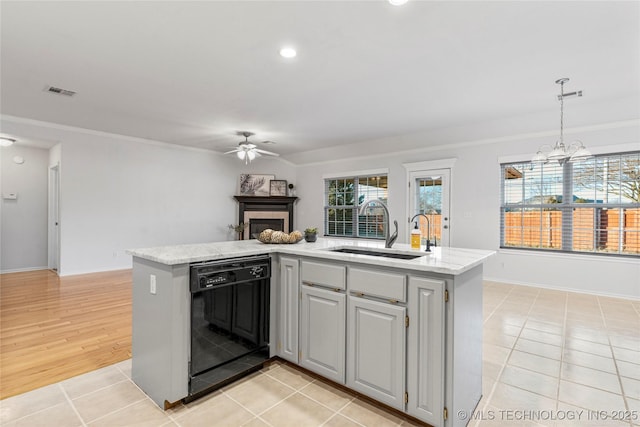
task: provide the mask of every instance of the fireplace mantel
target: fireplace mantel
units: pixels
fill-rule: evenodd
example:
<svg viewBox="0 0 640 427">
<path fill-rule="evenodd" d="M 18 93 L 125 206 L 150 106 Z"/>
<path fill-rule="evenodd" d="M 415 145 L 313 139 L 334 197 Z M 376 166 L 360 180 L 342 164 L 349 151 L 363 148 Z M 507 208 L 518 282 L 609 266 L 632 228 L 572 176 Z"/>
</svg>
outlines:
<svg viewBox="0 0 640 427">
<path fill-rule="evenodd" d="M 287 228 L 283 231 L 290 232 L 294 229 L 293 223 L 294 217 L 293 207 L 298 198 L 297 197 L 275 196 L 264 197 L 256 196 L 233 196 L 239 204 L 238 217 L 238 223 L 245 223 L 248 215 L 255 216 L 260 213 L 265 213 L 265 218 L 273 218 L 273 213 L 283 213 L 286 219 L 285 223 Z M 243 239 L 250 239 L 249 230 L 244 233 Z"/>
</svg>

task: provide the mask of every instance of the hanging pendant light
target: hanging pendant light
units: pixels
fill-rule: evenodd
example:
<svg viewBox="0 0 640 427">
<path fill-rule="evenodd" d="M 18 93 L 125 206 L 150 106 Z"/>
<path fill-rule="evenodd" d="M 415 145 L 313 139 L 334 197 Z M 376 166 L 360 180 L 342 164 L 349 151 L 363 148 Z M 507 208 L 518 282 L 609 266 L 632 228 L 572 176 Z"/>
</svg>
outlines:
<svg viewBox="0 0 640 427">
<path fill-rule="evenodd" d="M 541 146 L 531 160 L 535 164 L 545 164 L 551 161 L 556 161 L 560 164 L 567 162 L 574 162 L 586 160 L 593 156 L 580 140 L 574 141 L 567 146 L 564 142 L 564 134 L 563 103 L 565 97 L 577 96 L 582 97 L 582 91 L 578 91 L 564 94 L 564 84 L 569 81 L 569 78 L 557 79 L 555 83 L 561 85 L 561 94 L 557 96 L 560 101 L 560 137 L 553 147 L 547 144 Z"/>
</svg>

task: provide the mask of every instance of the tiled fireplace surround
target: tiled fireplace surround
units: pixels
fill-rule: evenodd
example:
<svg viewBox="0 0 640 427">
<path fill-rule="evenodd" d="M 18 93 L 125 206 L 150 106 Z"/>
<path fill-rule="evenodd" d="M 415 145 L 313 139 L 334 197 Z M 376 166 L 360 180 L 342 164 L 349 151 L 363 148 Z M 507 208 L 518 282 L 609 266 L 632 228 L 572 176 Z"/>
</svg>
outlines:
<svg viewBox="0 0 640 427">
<path fill-rule="evenodd" d="M 253 234 L 256 234 L 266 228 L 270 228 L 283 231 L 288 233 L 292 231 L 293 227 L 293 208 L 297 197 L 266 197 L 244 196 L 233 196 L 239 203 L 238 216 L 239 223 L 249 223 L 243 234 L 243 240 L 251 239 Z"/>
</svg>

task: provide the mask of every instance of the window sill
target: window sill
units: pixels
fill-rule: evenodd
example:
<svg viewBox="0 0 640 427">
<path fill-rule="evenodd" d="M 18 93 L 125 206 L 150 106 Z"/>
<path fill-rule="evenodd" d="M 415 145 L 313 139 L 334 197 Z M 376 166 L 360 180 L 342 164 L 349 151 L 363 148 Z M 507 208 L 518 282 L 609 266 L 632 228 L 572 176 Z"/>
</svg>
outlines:
<svg viewBox="0 0 640 427">
<path fill-rule="evenodd" d="M 550 252 L 522 249 L 498 248 L 498 254 L 518 255 L 544 257 L 556 259 L 580 260 L 585 261 L 585 260 L 599 262 L 612 262 L 628 264 L 637 264 L 639 257 L 634 255 L 626 256 L 614 254 L 589 254 L 557 252 L 548 251 Z"/>
</svg>

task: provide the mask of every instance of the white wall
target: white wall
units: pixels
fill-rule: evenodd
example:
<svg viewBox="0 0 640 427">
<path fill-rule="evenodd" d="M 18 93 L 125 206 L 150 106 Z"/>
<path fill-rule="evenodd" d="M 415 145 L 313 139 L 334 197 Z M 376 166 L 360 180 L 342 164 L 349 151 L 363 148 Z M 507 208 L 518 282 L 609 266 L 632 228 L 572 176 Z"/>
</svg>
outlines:
<svg viewBox="0 0 640 427">
<path fill-rule="evenodd" d="M 408 242 L 406 202 L 407 193 L 406 172 L 403 163 L 452 158 L 457 158 L 452 172 L 451 223 L 451 246 L 496 250 L 497 254 L 485 264 L 485 278 L 490 280 L 628 297 L 640 298 L 640 263 L 638 259 L 576 255 L 527 253 L 499 249 L 500 168 L 498 158 L 502 156 L 515 156 L 528 161 L 540 145 L 555 141 L 555 137 L 532 134 L 484 141 L 439 144 L 438 140 L 424 140 L 424 149 L 400 152 L 394 151 L 403 141 L 415 146 L 424 135 L 405 135 L 396 143 L 392 137 L 385 140 L 387 154 L 300 165 L 298 169 L 298 194 L 301 198 L 297 212 L 301 227 L 316 226 L 323 228 L 323 174 L 348 172 L 380 168 L 389 168 L 389 208 L 392 218 L 399 221 L 399 242 Z M 626 144 L 627 148 L 640 149 L 640 127 L 637 121 L 570 130 L 569 139 L 579 138 L 590 148 L 615 149 L 618 144 Z M 343 147 L 330 153 L 328 149 L 323 150 L 323 157 L 341 158 L 351 148 Z M 374 147 L 369 152 L 379 150 L 381 147 Z"/>
<path fill-rule="evenodd" d="M 234 156 L 222 156 L 209 151 L 185 148 L 131 138 L 37 122 L 8 120 L 2 122 L 3 131 L 14 135 L 60 141 L 60 179 L 61 275 L 66 275 L 126 268 L 131 268 L 131 257 L 125 253 L 125 249 L 142 247 L 228 240 L 234 237 L 226 225 L 237 222 L 237 204 L 233 198 L 237 191 L 239 174 L 245 172 L 276 174 L 276 178 L 294 181 L 295 169 L 279 159 L 259 159 L 247 167 Z M 45 151 L 43 168 L 45 184 L 45 204 L 48 156 Z M 44 240 L 46 246 L 46 204 Z"/>
<path fill-rule="evenodd" d="M 5 272 L 47 268 L 47 197 L 48 151 L 44 149 L 26 147 L 15 144 L 13 146 L 0 148 L 1 173 L 0 183 L 0 191 L 3 197 L 0 202 L 1 209 L 0 213 L 1 221 L 0 226 L 1 246 L 0 271 Z M 8 200 L 4 198 L 7 193 L 17 193 L 17 200 Z M 24 164 L 17 164 L 12 160 L 16 155 L 24 158 Z"/>
<path fill-rule="evenodd" d="M 341 160 L 302 164 L 295 168 L 279 159 L 261 158 L 247 166 L 233 157 L 107 134 L 24 120 L 20 121 L 2 119 L 3 132 L 38 139 L 60 141 L 57 154 L 61 162 L 61 274 L 65 275 L 131 267 L 131 258 L 123 252 L 128 248 L 233 239 L 226 226 L 237 221 L 237 205 L 232 197 L 237 191 L 239 173 L 247 172 L 270 174 L 295 183 L 299 200 L 296 206 L 296 229 L 323 225 L 323 174 L 389 168 L 389 206 L 392 218 L 400 222 L 400 242 L 407 242 L 405 169 L 403 163 L 456 157 L 452 178 L 451 246 L 490 249 L 499 252 L 485 264 L 485 279 L 621 296 L 640 298 L 640 261 L 622 258 L 530 253 L 499 250 L 499 156 L 521 156 L 523 160 L 530 158 L 540 144 L 555 140 L 553 132 L 475 141 L 465 138 L 459 143 L 443 139 L 408 135 L 398 138 L 409 145 L 424 144 L 422 149 L 398 152 L 399 144 L 392 138 L 383 139 L 387 154 L 347 159 L 345 155 L 352 147 L 344 146 L 322 154 Z M 581 138 L 590 148 L 609 147 L 624 144 L 639 147 L 640 129 L 637 121 L 581 129 L 569 129 L 570 138 Z M 3 231 L 20 222 L 22 218 L 6 223 L 3 218 Z M 47 156 L 42 167 L 46 183 Z"/>
</svg>

